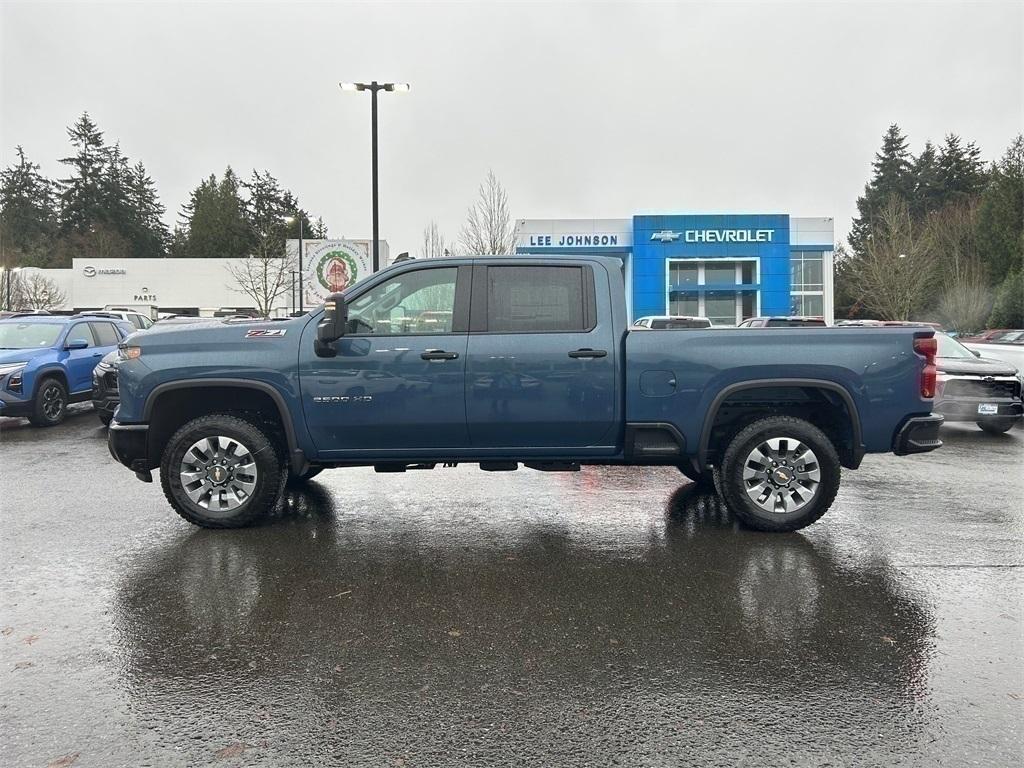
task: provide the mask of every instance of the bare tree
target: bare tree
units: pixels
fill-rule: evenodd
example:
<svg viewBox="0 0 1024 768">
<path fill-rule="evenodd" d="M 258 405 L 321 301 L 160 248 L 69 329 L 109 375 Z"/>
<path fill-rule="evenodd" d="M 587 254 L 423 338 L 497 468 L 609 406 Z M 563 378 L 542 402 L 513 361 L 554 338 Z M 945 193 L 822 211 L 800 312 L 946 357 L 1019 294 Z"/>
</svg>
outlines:
<svg viewBox="0 0 1024 768">
<path fill-rule="evenodd" d="M 935 262 L 941 265 L 942 287 L 938 299 L 937 312 L 943 321 L 961 334 L 983 329 L 994 301 L 986 279 L 986 272 L 978 244 L 978 203 L 969 203 L 948 206 L 929 215 L 927 222 L 928 238 Z"/>
<path fill-rule="evenodd" d="M 235 285 L 232 289 L 251 298 L 260 316 L 265 318 L 269 317 L 278 299 L 289 291 L 291 286 L 291 271 L 295 268 L 292 260 L 286 253 L 280 232 L 274 231 L 262 236 L 257 246 L 257 253 L 246 258 L 227 263 L 226 268 Z"/>
<path fill-rule="evenodd" d="M 437 258 L 450 254 L 450 244 L 440 232 L 436 221 L 432 220 L 428 226 L 423 229 L 423 238 L 421 250 L 421 258 Z"/>
<path fill-rule="evenodd" d="M 910 320 L 927 299 L 930 283 L 937 277 L 930 230 L 915 225 L 905 202 L 893 198 L 878 214 L 866 243 L 864 255 L 851 264 L 848 275 L 851 286 L 859 302 L 868 310 L 883 319 L 894 320 Z"/>
<path fill-rule="evenodd" d="M 47 277 L 37 272 L 31 272 L 27 275 L 19 276 L 22 304 L 22 308 L 30 309 L 47 310 L 57 309 L 63 307 L 67 298 L 66 294 L 53 279 Z"/>
<path fill-rule="evenodd" d="M 16 268 L 7 267 L 0 270 L 0 307 L 6 310 L 13 310 L 26 308 L 23 290 L 23 279 Z"/>
<path fill-rule="evenodd" d="M 486 178 L 479 188 L 477 201 L 468 209 L 467 218 L 460 235 L 460 244 L 465 252 L 472 254 L 512 254 L 514 245 L 514 234 L 509 209 L 507 193 L 492 171 L 489 171 Z"/>
</svg>

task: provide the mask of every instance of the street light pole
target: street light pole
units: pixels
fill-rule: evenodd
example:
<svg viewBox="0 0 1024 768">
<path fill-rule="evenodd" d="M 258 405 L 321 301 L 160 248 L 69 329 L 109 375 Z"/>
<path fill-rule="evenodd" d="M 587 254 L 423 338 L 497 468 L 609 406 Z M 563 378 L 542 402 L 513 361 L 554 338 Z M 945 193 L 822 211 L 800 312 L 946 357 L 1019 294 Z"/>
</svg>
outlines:
<svg viewBox="0 0 1024 768">
<path fill-rule="evenodd" d="M 380 269 L 379 257 L 379 207 L 378 184 L 378 141 L 377 118 L 377 95 L 379 91 L 400 92 L 406 92 L 410 90 L 408 83 L 380 83 L 374 80 L 369 83 L 339 83 L 340 88 L 344 91 L 370 91 L 371 95 L 371 171 L 372 193 L 372 267 L 374 273 Z"/>
<path fill-rule="evenodd" d="M 375 274 L 379 270 L 379 254 L 378 167 L 377 132 L 377 94 L 379 89 L 377 81 L 373 81 L 371 89 L 371 158 L 372 168 L 371 172 L 372 182 L 372 269 Z"/>
<path fill-rule="evenodd" d="M 301 211 L 296 214 L 298 218 L 299 224 L 298 259 L 298 265 L 299 283 L 298 288 L 299 292 L 298 297 L 298 310 L 300 313 L 304 311 L 303 268 L 303 217 Z"/>
</svg>

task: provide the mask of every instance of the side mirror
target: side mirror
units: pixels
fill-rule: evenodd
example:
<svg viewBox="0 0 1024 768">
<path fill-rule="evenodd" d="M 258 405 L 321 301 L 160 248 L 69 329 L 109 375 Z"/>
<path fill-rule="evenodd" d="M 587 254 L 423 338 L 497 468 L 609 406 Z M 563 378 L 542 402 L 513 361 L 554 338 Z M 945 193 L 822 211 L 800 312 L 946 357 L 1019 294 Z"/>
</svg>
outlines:
<svg viewBox="0 0 1024 768">
<path fill-rule="evenodd" d="M 971 349 L 971 351 L 974 356 L 979 358 L 983 355 L 980 351 Z"/>
<path fill-rule="evenodd" d="M 89 348 L 89 342 L 81 338 L 77 338 L 68 341 L 65 345 L 65 350 L 79 350 Z"/>
<path fill-rule="evenodd" d="M 332 344 L 345 335 L 348 319 L 347 305 L 341 293 L 335 293 L 328 296 L 325 302 L 325 312 L 317 327 L 315 350 L 317 355 L 323 357 L 334 357 L 337 353 Z"/>
</svg>

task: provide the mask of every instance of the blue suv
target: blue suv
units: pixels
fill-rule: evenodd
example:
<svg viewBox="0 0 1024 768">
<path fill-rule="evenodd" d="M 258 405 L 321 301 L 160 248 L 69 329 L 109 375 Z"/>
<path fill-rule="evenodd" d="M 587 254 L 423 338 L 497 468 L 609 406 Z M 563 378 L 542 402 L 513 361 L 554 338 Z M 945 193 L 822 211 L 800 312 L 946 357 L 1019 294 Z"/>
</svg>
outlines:
<svg viewBox="0 0 1024 768">
<path fill-rule="evenodd" d="M 63 421 L 68 404 L 91 399 L 92 371 L 106 354 L 116 349 L 119 342 L 136 330 L 132 324 L 115 317 L 82 314 L 73 316 L 41 315 L 15 316 L 0 320 L 0 416 L 27 416 L 35 426 L 53 426 Z"/>
</svg>

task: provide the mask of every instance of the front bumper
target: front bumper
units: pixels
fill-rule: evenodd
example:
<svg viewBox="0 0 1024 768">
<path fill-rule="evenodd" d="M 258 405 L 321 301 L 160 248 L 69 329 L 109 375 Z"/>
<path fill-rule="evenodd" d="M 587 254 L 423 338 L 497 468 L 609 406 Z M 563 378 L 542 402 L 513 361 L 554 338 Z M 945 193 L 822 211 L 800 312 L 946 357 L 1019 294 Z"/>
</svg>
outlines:
<svg viewBox="0 0 1024 768">
<path fill-rule="evenodd" d="M 1024 413 L 1024 406 L 1020 400 L 1002 399 L 987 399 L 948 398 L 937 401 L 933 408 L 933 412 L 943 415 L 946 421 L 953 422 L 974 422 L 982 418 L 990 418 L 994 417 L 1019 419 Z M 997 405 L 997 414 L 978 414 L 978 406 L 983 403 Z"/>
<path fill-rule="evenodd" d="M 115 459 L 136 473 L 138 478 L 147 481 L 151 481 L 150 466 L 148 455 L 148 424 L 121 424 L 115 420 L 110 423 L 108 430 L 108 450 Z"/>
<path fill-rule="evenodd" d="M 897 432 L 893 442 L 893 452 L 897 455 L 905 455 L 932 451 L 940 448 L 943 444 L 939 437 L 939 429 L 945 419 L 940 415 L 933 414 L 928 416 L 910 417 Z"/>
<path fill-rule="evenodd" d="M 0 416 L 15 417 L 32 415 L 32 402 L 31 398 L 25 399 L 9 391 L 4 390 L 0 390 Z"/>
</svg>

